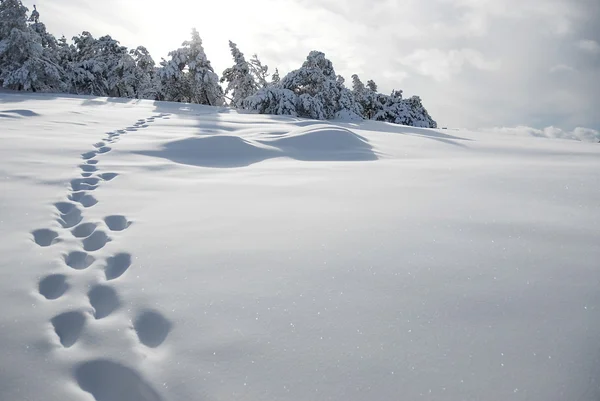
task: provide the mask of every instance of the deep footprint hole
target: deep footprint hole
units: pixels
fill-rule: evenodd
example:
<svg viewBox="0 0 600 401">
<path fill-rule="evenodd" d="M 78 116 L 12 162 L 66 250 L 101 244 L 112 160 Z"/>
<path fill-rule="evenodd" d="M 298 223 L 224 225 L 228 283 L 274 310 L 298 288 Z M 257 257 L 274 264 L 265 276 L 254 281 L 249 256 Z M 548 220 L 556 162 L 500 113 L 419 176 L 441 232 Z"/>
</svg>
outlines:
<svg viewBox="0 0 600 401">
<path fill-rule="evenodd" d="M 66 348 L 73 346 L 77 341 L 83 329 L 85 322 L 85 314 L 79 311 L 69 311 L 71 312 L 66 312 L 54 317 L 51 321 L 55 331 L 59 338 L 61 344 Z"/>
<path fill-rule="evenodd" d="M 105 217 L 104 221 L 108 228 L 112 231 L 122 231 L 128 228 L 132 223 L 131 221 L 128 221 L 126 217 L 121 215 L 114 215 Z"/>
<path fill-rule="evenodd" d="M 79 251 L 74 251 L 64 256 L 65 264 L 73 269 L 78 270 L 85 270 L 94 263 L 95 259 L 94 257 L 90 255 L 85 252 Z"/>
<path fill-rule="evenodd" d="M 164 342 L 172 327 L 171 321 L 169 321 L 158 312 L 153 310 L 147 310 L 140 314 L 134 321 L 134 328 L 141 343 L 151 348 L 155 348 L 159 346 Z"/>
<path fill-rule="evenodd" d="M 40 280 L 39 285 L 39 293 L 47 299 L 50 300 L 54 300 L 59 298 L 68 290 L 69 286 L 67 282 L 67 276 L 60 274 L 55 274 L 46 277 Z"/>
<path fill-rule="evenodd" d="M 58 233 L 52 230 L 48 229 L 39 229 L 32 232 L 34 242 L 38 245 L 42 247 L 47 247 L 57 242 L 58 238 Z"/>
<path fill-rule="evenodd" d="M 105 275 L 107 280 L 112 280 L 116 279 L 120 277 L 128 270 L 131 265 L 132 261 L 131 254 L 127 253 L 120 253 L 108 258 L 105 269 Z"/>
<path fill-rule="evenodd" d="M 110 239 L 106 233 L 102 231 L 95 231 L 91 235 L 83 240 L 83 247 L 85 251 L 90 252 L 94 252 L 99 250 L 103 248 L 110 240 Z"/>
<path fill-rule="evenodd" d="M 74 373 L 77 382 L 81 389 L 89 393 L 94 397 L 96 401 L 161 401 L 162 399 L 155 389 L 140 376 L 136 371 L 121 364 L 105 359 L 97 359 L 99 360 L 88 361 L 77 366 Z"/>
<path fill-rule="evenodd" d="M 111 287 L 103 285 L 95 285 L 88 293 L 88 297 L 91 305 L 94 309 L 94 317 L 97 319 L 102 319 L 107 317 L 120 307 L 120 302 L 119 298 L 115 290 Z"/>
<path fill-rule="evenodd" d="M 83 223 L 76 226 L 73 230 L 72 228 L 71 233 L 77 238 L 85 238 L 91 235 L 95 230 L 98 224 L 94 223 Z"/>
</svg>

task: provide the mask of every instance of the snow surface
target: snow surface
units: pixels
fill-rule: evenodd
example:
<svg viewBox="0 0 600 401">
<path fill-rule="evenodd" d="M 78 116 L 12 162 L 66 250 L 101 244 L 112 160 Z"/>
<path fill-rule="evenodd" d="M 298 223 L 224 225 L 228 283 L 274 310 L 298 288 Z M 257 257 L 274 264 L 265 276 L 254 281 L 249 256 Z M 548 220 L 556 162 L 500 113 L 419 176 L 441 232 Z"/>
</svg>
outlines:
<svg viewBox="0 0 600 401">
<path fill-rule="evenodd" d="M 503 134 L 421 129 L 375 122 L 337 123 L 237 113 L 228 109 L 146 101 L 0 93 L 0 400 L 94 401 L 259 400 L 598 400 L 600 396 L 600 227 L 600 145 L 567 140 L 523 137 Z"/>
</svg>

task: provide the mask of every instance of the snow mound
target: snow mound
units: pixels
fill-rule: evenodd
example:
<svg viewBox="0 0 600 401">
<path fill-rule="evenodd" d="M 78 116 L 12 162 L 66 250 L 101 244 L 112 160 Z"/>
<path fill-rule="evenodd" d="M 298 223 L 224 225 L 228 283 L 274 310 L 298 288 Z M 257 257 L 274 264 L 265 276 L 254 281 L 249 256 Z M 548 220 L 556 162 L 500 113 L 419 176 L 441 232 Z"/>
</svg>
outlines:
<svg viewBox="0 0 600 401">
<path fill-rule="evenodd" d="M 369 161 L 378 159 L 373 148 L 366 139 L 347 129 L 326 124 L 297 129 L 274 137 L 268 134 L 250 139 L 241 136 L 227 135 L 216 135 L 204 137 L 192 137 L 169 142 L 165 144 L 158 150 L 147 150 L 135 152 L 139 154 L 167 159 L 179 164 L 218 168 L 236 168 L 248 166 L 271 158 L 284 157 L 304 161 Z"/>
<path fill-rule="evenodd" d="M 372 147 L 366 139 L 348 129 L 325 124 L 292 131 L 288 134 L 285 134 L 275 139 L 260 141 L 264 144 L 273 146 L 278 148 L 288 156 L 298 160 L 323 161 L 356 161 L 377 160 L 377 156 Z"/>
</svg>

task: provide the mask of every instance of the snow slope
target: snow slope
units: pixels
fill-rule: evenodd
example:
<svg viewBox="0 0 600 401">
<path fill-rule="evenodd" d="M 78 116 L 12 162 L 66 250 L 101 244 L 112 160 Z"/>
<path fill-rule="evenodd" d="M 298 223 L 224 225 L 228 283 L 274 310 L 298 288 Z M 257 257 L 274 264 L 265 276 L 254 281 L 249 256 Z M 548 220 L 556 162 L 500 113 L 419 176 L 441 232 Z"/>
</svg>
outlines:
<svg viewBox="0 0 600 401">
<path fill-rule="evenodd" d="M 507 136 L 503 134 L 421 129 L 378 123 L 329 123 L 282 117 L 242 114 L 225 109 L 145 101 L 1 93 L 0 104 L 0 400 L 93 401 L 260 400 L 596 400 L 600 398 L 600 269 L 600 145 L 566 140 Z"/>
</svg>

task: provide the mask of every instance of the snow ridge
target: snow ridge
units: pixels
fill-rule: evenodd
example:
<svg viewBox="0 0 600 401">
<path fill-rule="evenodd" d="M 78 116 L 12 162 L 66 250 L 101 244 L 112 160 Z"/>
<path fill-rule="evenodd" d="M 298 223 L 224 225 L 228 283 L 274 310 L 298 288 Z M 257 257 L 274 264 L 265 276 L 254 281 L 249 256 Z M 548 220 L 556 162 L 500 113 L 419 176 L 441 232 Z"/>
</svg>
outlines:
<svg viewBox="0 0 600 401">
<path fill-rule="evenodd" d="M 105 138 L 93 145 L 93 150 L 83 152 L 81 156 L 83 163 L 79 165 L 80 176 L 72 179 L 66 200 L 54 204 L 56 211 L 55 218 L 62 229 L 41 228 L 31 232 L 33 241 L 40 247 L 48 247 L 72 237 L 76 245 L 63 256 L 64 268 L 75 270 L 81 275 L 88 275 L 91 281 L 87 295 L 89 305 L 83 304 L 58 314 L 50 319 L 56 345 L 65 352 L 77 345 L 84 330 L 95 330 L 88 322 L 92 319 L 97 321 L 109 317 L 123 306 L 114 284 L 134 266 L 132 254 L 120 251 L 102 261 L 93 255 L 113 240 L 111 234 L 127 230 L 132 223 L 125 216 L 116 214 L 105 217 L 102 222 L 85 221 L 84 211 L 99 203 L 94 194 L 101 186 L 117 178 L 119 174 L 112 172 L 101 172 L 100 157 L 111 151 L 113 146 L 127 133 L 146 128 L 157 119 L 170 117 L 168 113 L 162 113 L 139 121 L 124 129 L 108 132 Z M 90 394 L 97 400 L 128 401 L 136 400 L 161 401 L 160 395 L 136 370 L 120 362 L 102 358 L 92 359 L 78 362 L 74 369 L 74 378 L 80 389 Z M 165 341 L 173 324 L 157 310 L 145 310 L 129 320 L 133 323 L 128 329 L 134 331 L 140 345 L 149 348 L 157 348 Z M 39 281 L 37 290 L 49 303 L 68 296 L 72 285 L 67 275 L 59 273 L 46 276 Z M 94 270 L 104 267 L 104 280 L 94 280 Z"/>
</svg>

